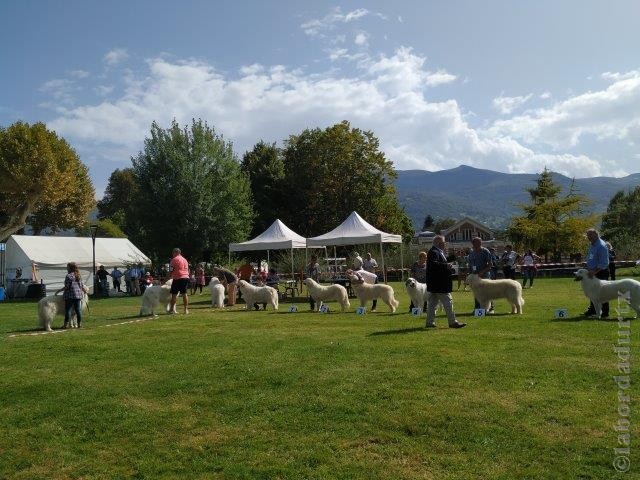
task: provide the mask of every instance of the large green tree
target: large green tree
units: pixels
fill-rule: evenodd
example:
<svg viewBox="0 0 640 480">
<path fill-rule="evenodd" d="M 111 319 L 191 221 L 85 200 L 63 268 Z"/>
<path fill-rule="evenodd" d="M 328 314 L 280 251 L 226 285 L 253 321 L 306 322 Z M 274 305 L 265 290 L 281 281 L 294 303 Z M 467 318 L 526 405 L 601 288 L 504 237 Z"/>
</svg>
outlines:
<svg viewBox="0 0 640 480">
<path fill-rule="evenodd" d="M 531 249 L 541 255 L 581 252 L 586 246 L 584 235 L 585 231 L 595 223 L 596 217 L 592 215 L 583 215 L 584 207 L 590 202 L 584 196 L 576 192 L 573 184 L 566 196 L 561 194 L 561 187 L 554 182 L 552 173 L 546 169 L 538 177 L 536 186 L 527 190 L 530 195 L 530 203 L 520 205 L 524 215 L 513 217 L 506 231 L 509 238 L 521 249 Z"/>
<path fill-rule="evenodd" d="M 284 178 L 284 165 L 281 152 L 274 144 L 270 144 L 260 141 L 252 150 L 245 153 L 241 165 L 241 169 L 249 178 L 256 216 L 253 225 L 251 236 L 255 236 L 263 232 L 274 220 L 280 216 L 284 202 L 283 182 Z"/>
<path fill-rule="evenodd" d="M 303 236 L 314 236 L 328 231 L 343 221 L 352 211 L 356 211 L 376 227 L 389 232 L 401 234 L 407 238 L 413 234 L 413 225 L 403 209 L 399 206 L 392 181 L 397 176 L 392 163 L 385 158 L 385 154 L 379 150 L 379 142 L 372 132 L 351 127 L 347 120 L 325 129 L 307 129 L 297 135 L 290 136 L 283 151 L 284 174 L 283 191 L 285 198 L 282 208 L 282 220 Z"/>
<path fill-rule="evenodd" d="M 173 247 L 179 247 L 194 260 L 202 257 L 204 251 L 226 251 L 230 242 L 244 240 L 249 232 L 253 215 L 248 179 L 242 172 L 233 152 L 231 143 L 226 141 L 202 120 L 193 120 L 190 126 L 181 127 L 175 120 L 169 128 L 163 129 L 154 122 L 151 127 L 150 137 L 145 140 L 144 149 L 132 158 L 134 179 L 137 186 L 131 200 L 131 210 L 126 214 L 125 224 L 130 229 L 127 233 L 146 251 L 156 258 L 166 258 Z"/>
<path fill-rule="evenodd" d="M 608 205 L 607 210 L 602 219 L 602 237 L 611 243 L 619 256 L 631 258 L 638 258 L 640 255 L 640 241 L 638 237 L 640 230 L 640 186 L 628 192 L 620 191 L 613 196 Z"/>
<path fill-rule="evenodd" d="M 37 233 L 46 227 L 55 230 L 80 226 L 85 220 L 87 214 L 94 206 L 94 190 L 86 167 L 80 160 L 77 154 L 65 140 L 46 128 L 44 123 L 31 124 L 18 122 L 6 128 L 0 126 L 0 241 L 22 228 L 29 223 Z"/>
<path fill-rule="evenodd" d="M 137 195 L 137 183 L 134 174 L 133 168 L 126 168 L 122 169 L 117 169 L 111 173 L 105 192 L 104 197 L 97 203 L 98 211 L 98 218 L 101 220 L 109 220 L 125 232 L 133 230 L 135 225 L 128 227 L 126 224 L 127 213 L 131 211 L 134 197 Z"/>
</svg>

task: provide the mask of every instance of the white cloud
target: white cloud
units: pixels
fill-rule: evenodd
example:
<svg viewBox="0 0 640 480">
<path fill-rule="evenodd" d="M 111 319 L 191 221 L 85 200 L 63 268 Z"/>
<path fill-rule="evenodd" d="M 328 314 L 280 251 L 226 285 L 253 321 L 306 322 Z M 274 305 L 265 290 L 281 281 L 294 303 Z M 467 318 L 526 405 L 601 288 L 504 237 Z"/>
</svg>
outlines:
<svg viewBox="0 0 640 480">
<path fill-rule="evenodd" d="M 529 94 L 525 96 L 514 96 L 516 97 L 501 96 L 494 98 L 492 103 L 494 108 L 504 115 L 510 114 L 516 109 L 529 100 L 532 96 L 532 94 Z"/>
<path fill-rule="evenodd" d="M 552 94 L 548 91 L 546 91 L 539 95 L 540 100 L 541 99 L 547 99 L 551 98 Z"/>
<path fill-rule="evenodd" d="M 72 105 L 75 100 L 75 94 L 79 89 L 75 81 L 76 80 L 61 78 L 63 79 L 53 79 L 46 82 L 39 87 L 39 91 L 51 96 L 55 103 L 62 105 Z"/>
<path fill-rule="evenodd" d="M 117 48 L 110 51 L 104 55 L 103 60 L 106 64 L 111 66 L 120 63 L 125 60 L 129 57 L 127 50 L 121 48 Z"/>
<path fill-rule="evenodd" d="M 429 72 L 426 78 L 426 82 L 428 86 L 433 87 L 444 84 L 450 83 L 454 81 L 458 78 L 456 75 L 451 74 L 447 72 L 443 69 L 440 69 L 435 72 Z"/>
<path fill-rule="evenodd" d="M 380 13 L 375 13 L 363 8 L 361 8 L 345 13 L 343 13 L 340 7 L 336 7 L 322 18 L 309 20 L 301 24 L 300 27 L 306 35 L 313 36 L 321 35 L 326 31 L 332 30 L 337 27 L 335 25 L 350 23 L 370 15 L 386 20 L 386 17 Z"/>
<path fill-rule="evenodd" d="M 566 152 L 552 153 L 524 145 L 504 120 L 485 130 L 471 128 L 467 120 L 470 116 L 454 99 L 435 103 L 425 96 L 432 74 L 425 67 L 426 59 L 407 48 L 400 48 L 392 55 L 381 55 L 377 58 L 362 58 L 355 66 L 357 70 L 352 76 L 342 76 L 335 70 L 311 74 L 278 65 L 251 65 L 241 68 L 238 78 L 221 73 L 209 64 L 192 61 L 177 62 L 159 58 L 149 60 L 144 75 L 131 75 L 124 77 L 126 88 L 111 100 L 66 109 L 48 124 L 69 139 L 82 151 L 98 159 L 112 158 L 108 152 L 120 152 L 122 162 L 141 149 L 152 120 L 166 127 L 174 119 L 185 125 L 194 117 L 205 119 L 227 138 L 233 140 L 236 152 L 241 155 L 259 140 L 279 141 L 308 127 L 325 127 L 346 119 L 359 128 L 372 130 L 381 142 L 381 148 L 399 169 L 416 168 L 435 170 L 464 164 L 510 172 L 539 172 L 544 166 L 567 175 L 582 177 L 603 174 L 601 163 L 585 155 Z"/>
<path fill-rule="evenodd" d="M 99 96 L 103 97 L 108 95 L 114 91 L 114 86 L 110 85 L 111 86 L 105 85 L 99 85 L 94 88 L 94 90 Z"/>
<path fill-rule="evenodd" d="M 603 90 L 589 92 L 572 96 L 549 107 L 526 112 L 525 114 L 497 122 L 490 128 L 493 135 L 507 135 L 521 140 L 529 144 L 545 144 L 557 149 L 565 149 L 577 146 L 582 137 L 591 136 L 598 140 L 631 141 L 640 137 L 640 69 L 622 74 L 607 74 L 612 83 Z"/>
<path fill-rule="evenodd" d="M 79 69 L 77 70 L 73 70 L 69 72 L 69 75 L 76 78 L 81 79 L 88 77 L 90 75 L 89 72 Z"/>
<path fill-rule="evenodd" d="M 365 31 L 361 31 L 356 34 L 356 35 L 354 39 L 354 43 L 359 46 L 367 46 L 368 44 L 369 35 Z"/>
</svg>

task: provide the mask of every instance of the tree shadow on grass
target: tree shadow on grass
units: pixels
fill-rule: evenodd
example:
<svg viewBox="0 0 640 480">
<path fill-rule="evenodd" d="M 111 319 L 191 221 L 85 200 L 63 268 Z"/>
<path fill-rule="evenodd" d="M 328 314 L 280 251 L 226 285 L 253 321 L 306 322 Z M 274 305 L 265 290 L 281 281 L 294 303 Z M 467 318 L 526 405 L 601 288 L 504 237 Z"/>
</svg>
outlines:
<svg viewBox="0 0 640 480">
<path fill-rule="evenodd" d="M 367 335 L 368 337 L 374 336 L 387 335 L 406 334 L 420 332 L 428 330 L 427 328 L 423 327 L 413 327 L 409 328 L 390 330 L 373 332 Z"/>
</svg>

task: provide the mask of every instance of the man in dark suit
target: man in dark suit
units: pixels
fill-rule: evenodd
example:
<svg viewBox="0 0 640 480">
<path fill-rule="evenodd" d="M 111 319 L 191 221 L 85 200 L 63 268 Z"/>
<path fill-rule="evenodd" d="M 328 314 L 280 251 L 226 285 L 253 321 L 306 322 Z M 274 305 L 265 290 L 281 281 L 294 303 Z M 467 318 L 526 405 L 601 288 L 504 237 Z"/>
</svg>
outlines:
<svg viewBox="0 0 640 480">
<path fill-rule="evenodd" d="M 428 303 L 426 328 L 435 328 L 435 313 L 438 302 L 441 302 L 447 315 L 450 328 L 462 328 L 467 324 L 457 322 L 453 308 L 452 301 L 452 274 L 454 270 L 452 263 L 448 263 L 445 254 L 445 241 L 443 236 L 439 235 L 434 237 L 433 244 L 427 255 L 427 281 Z"/>
</svg>

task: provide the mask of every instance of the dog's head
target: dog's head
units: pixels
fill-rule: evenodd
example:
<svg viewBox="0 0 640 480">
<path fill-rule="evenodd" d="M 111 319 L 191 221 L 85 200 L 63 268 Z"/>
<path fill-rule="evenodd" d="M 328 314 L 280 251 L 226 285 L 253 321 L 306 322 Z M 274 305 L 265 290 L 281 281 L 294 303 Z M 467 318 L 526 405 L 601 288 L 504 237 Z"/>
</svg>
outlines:
<svg viewBox="0 0 640 480">
<path fill-rule="evenodd" d="M 417 281 L 413 278 L 408 278 L 405 283 L 405 286 L 408 288 L 415 289 L 417 284 Z"/>
<path fill-rule="evenodd" d="M 469 274 L 465 279 L 465 284 L 468 285 L 472 286 L 473 285 L 479 280 L 479 276 L 476 274 Z"/>
<path fill-rule="evenodd" d="M 212 277 L 210 281 L 210 285 L 216 285 L 221 284 L 218 278 L 216 277 Z"/>
<path fill-rule="evenodd" d="M 581 281 L 584 279 L 588 279 L 588 271 L 585 269 L 580 269 L 575 272 L 574 273 L 574 281 Z"/>
<path fill-rule="evenodd" d="M 360 285 L 366 282 L 364 280 L 362 277 L 359 273 L 353 271 L 353 270 L 350 269 L 346 271 L 346 275 L 350 280 L 353 286 L 354 285 Z"/>
<path fill-rule="evenodd" d="M 309 281 L 313 279 L 308 278 L 305 278 L 303 281 L 304 284 L 308 286 L 311 282 Z"/>
</svg>

